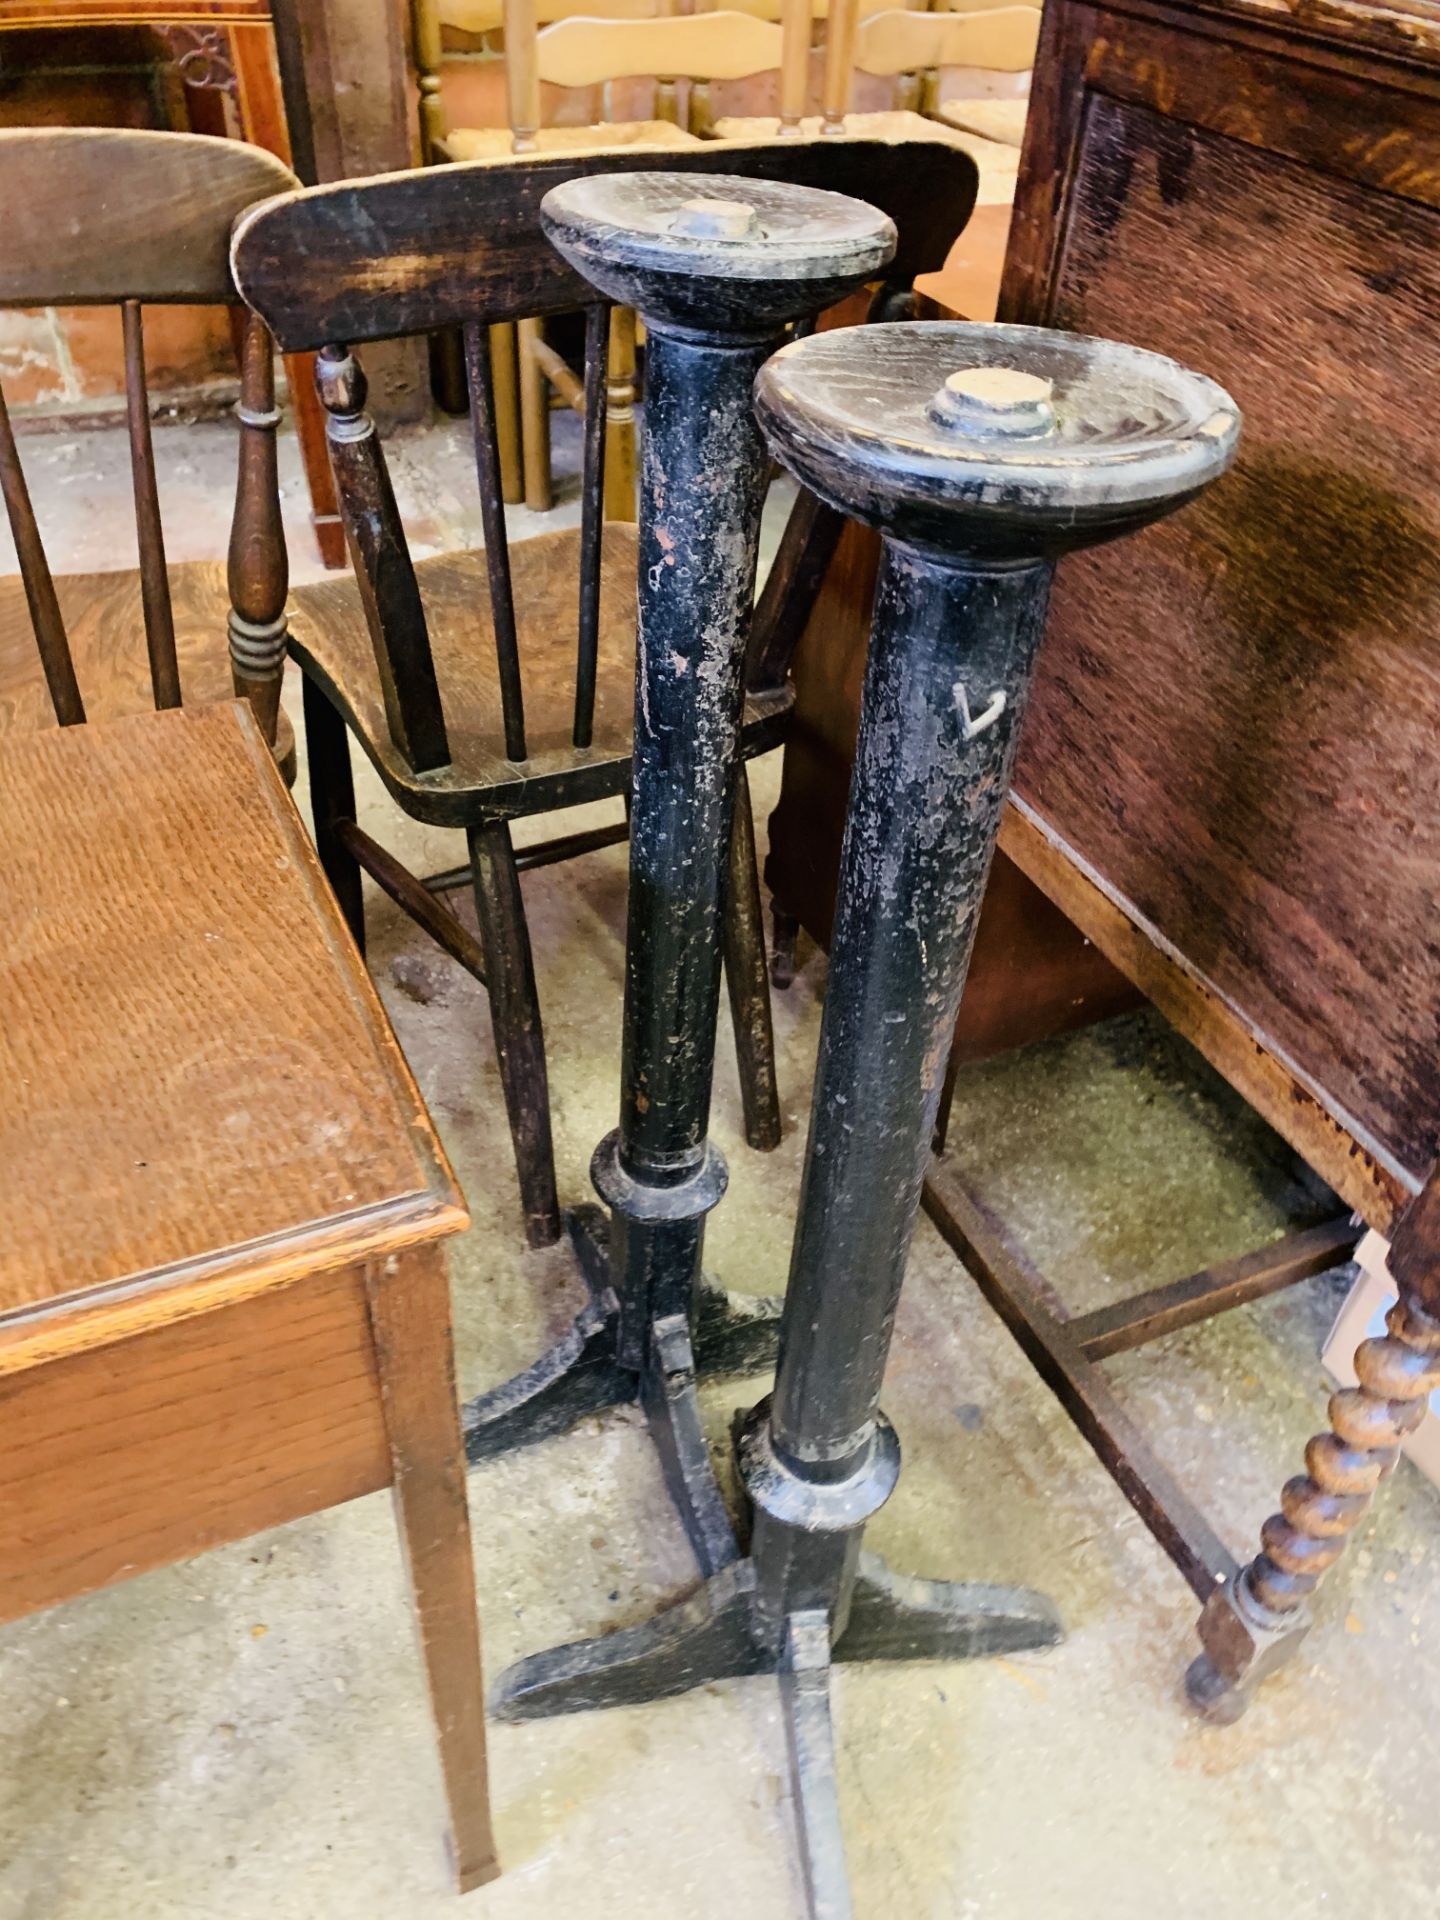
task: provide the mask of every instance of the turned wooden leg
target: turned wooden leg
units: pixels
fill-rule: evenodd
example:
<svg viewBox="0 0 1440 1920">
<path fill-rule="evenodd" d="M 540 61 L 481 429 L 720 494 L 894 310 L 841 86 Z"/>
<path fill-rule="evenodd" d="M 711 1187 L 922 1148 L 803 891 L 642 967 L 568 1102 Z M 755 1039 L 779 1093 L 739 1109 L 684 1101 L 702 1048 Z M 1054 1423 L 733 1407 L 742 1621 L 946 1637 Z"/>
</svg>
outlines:
<svg viewBox="0 0 1440 1920">
<path fill-rule="evenodd" d="M 531 511 L 548 512 L 553 504 L 551 473 L 549 424 L 549 388 L 532 347 L 542 338 L 542 324 L 538 319 L 521 320 L 517 326 L 518 379 L 521 421 L 521 448 L 524 478 L 524 502 Z"/>
<path fill-rule="evenodd" d="M 799 918 L 783 908 L 777 899 L 772 897 L 772 937 L 770 975 L 773 986 L 779 990 L 788 989 L 793 981 L 796 962 L 796 948 L 800 927 Z"/>
<path fill-rule="evenodd" d="M 302 678 L 303 710 L 314 837 L 320 862 L 360 953 L 365 952 L 365 926 L 361 868 L 333 831 L 338 823 L 355 819 L 355 799 L 347 729 L 344 720 L 319 687 L 307 675 Z"/>
<path fill-rule="evenodd" d="M 1330 1430 L 1312 1438 L 1305 1451 L 1306 1472 L 1285 1483 L 1280 1508 L 1261 1528 L 1262 1551 L 1236 1578 L 1209 1597 L 1202 1611 L 1198 1628 L 1203 1650 L 1189 1668 L 1186 1683 L 1191 1701 L 1205 1717 L 1225 1724 L 1239 1717 L 1258 1683 L 1292 1655 L 1310 1626 L 1308 1602 L 1324 1573 L 1339 1559 L 1383 1477 L 1397 1464 L 1399 1444 L 1423 1417 L 1430 1392 L 1440 1385 L 1440 1323 L 1401 1281 L 1399 1299 L 1387 1317 L 1387 1335 L 1363 1342 L 1354 1357 L 1359 1386 L 1338 1390 L 1329 1401 Z"/>
<path fill-rule="evenodd" d="M 391 1458 L 395 1505 L 434 1720 L 449 1811 L 456 1876 L 461 1893 L 496 1878 L 499 1872 L 489 1804 L 482 1663 L 466 1490 L 466 1468 L 457 1407 L 448 1285 L 443 1251 L 437 1246 L 420 1246 L 375 1263 L 366 1272 L 367 1300 Z"/>
<path fill-rule="evenodd" d="M 524 499 L 524 480 L 521 443 L 517 355 L 517 331 L 514 323 L 498 323 L 489 328 L 495 434 L 499 461 L 502 499 L 508 504 L 517 504 Z"/>
<path fill-rule="evenodd" d="M 606 520 L 633 523 L 637 516 L 637 462 L 636 383 L 637 363 L 636 318 L 634 310 L 618 307 L 612 310 L 607 355 L 607 395 L 604 455 L 604 508 Z"/>
<path fill-rule="evenodd" d="M 528 1243 L 535 1247 L 553 1244 L 560 1235 L 560 1218 L 556 1188 L 544 1040 L 529 937 L 508 823 L 501 822 L 469 829 L 469 843 L 474 889 L 494 1035 L 516 1160 Z"/>
<path fill-rule="evenodd" d="M 746 1140 L 753 1149 L 767 1153 L 780 1145 L 781 1126 L 759 881 L 748 776 L 742 762 L 728 852 L 726 898 L 722 925 L 724 965 L 738 1060 Z"/>
</svg>

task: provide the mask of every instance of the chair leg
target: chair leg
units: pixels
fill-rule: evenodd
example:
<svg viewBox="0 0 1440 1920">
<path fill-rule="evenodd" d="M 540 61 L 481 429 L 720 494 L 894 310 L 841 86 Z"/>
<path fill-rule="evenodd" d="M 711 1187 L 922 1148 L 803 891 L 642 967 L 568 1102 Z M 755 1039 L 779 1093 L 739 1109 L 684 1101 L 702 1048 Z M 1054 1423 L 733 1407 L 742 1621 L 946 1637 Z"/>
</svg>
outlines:
<svg viewBox="0 0 1440 1920">
<path fill-rule="evenodd" d="M 521 423 L 520 439 L 524 478 L 525 505 L 533 512 L 548 512 L 553 506 L 550 452 L 549 414 L 549 388 L 533 351 L 533 344 L 542 337 L 542 324 L 537 318 L 519 321 L 516 329 Z"/>
<path fill-rule="evenodd" d="M 333 832 L 336 822 L 354 820 L 356 808 L 347 727 L 321 688 L 307 676 L 302 677 L 303 708 L 314 836 L 319 859 L 361 955 L 366 951 L 362 877 L 359 865 Z"/>
<path fill-rule="evenodd" d="M 739 1067 L 746 1140 L 753 1149 L 767 1153 L 779 1146 L 782 1133 L 759 882 L 748 774 L 741 765 L 728 853 L 727 886 L 722 932 L 724 964 Z"/>
<path fill-rule="evenodd" d="M 393 1493 L 437 1737 L 448 1808 L 458 1890 L 462 1893 L 496 1878 L 499 1873 L 489 1802 L 482 1664 L 466 1488 L 465 1458 L 458 1414 L 446 1265 L 441 1247 L 424 1244 L 374 1264 L 366 1270 L 367 1301 L 391 1461 Z"/>
<path fill-rule="evenodd" d="M 555 1243 L 560 1232 L 544 1042 L 529 936 L 508 824 L 502 822 L 471 828 L 468 835 L 474 890 L 496 1047 L 515 1154 L 528 1243 L 537 1247 Z"/>
<path fill-rule="evenodd" d="M 791 986 L 795 974 L 797 941 L 800 929 L 799 918 L 781 906 L 777 898 L 772 897 L 772 955 L 769 975 L 776 990 L 786 990 Z"/>
</svg>

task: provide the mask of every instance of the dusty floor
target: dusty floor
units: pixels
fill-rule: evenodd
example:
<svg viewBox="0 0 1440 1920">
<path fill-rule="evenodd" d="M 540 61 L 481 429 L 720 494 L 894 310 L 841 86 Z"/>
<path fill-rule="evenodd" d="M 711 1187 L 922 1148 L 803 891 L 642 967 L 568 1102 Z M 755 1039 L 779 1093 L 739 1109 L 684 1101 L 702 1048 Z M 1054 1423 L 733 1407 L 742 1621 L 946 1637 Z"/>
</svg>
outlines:
<svg viewBox="0 0 1440 1920">
<path fill-rule="evenodd" d="M 1440 1864 L 1433 1786 L 1440 1749 L 1440 1673 L 1422 1654 L 1440 1630 L 1440 1512 L 1434 1491 L 1406 1464 L 1329 1585 L 1306 1653 L 1233 1730 L 1203 1729 L 1179 1698 L 1194 1609 L 1187 1591 L 929 1226 L 919 1225 L 885 1399 L 906 1443 L 907 1469 L 871 1540 L 909 1571 L 1031 1582 L 1055 1596 L 1069 1635 L 1053 1654 L 969 1665 L 842 1671 L 837 1690 L 847 1834 L 861 1920 L 1034 1920 L 1059 1914 L 1204 1920 L 1260 1912 L 1434 1911 Z M 438 1780 L 387 1500 L 376 1496 L 0 1631 L 0 1920 L 426 1920 L 458 1911 L 447 1889 Z M 1288 1154 L 1155 1018 L 1139 1015 L 967 1074 L 952 1134 L 1077 1308 L 1259 1244 L 1314 1207 Z M 492 1920 L 623 1920 L 631 1914 L 788 1920 L 799 1910 L 782 1732 L 772 1683 L 720 1684 L 653 1708 L 493 1730 L 494 1793 L 506 1876 L 464 1909 Z M 470 1477 L 488 1667 L 606 1625 L 639 1619 L 695 1577 L 638 1421 L 619 1415 Z M 566 1254 L 524 1255 L 484 996 L 381 899 L 370 902 L 374 974 L 466 1187 L 476 1220 L 452 1262 L 460 1374 L 469 1393 L 527 1363 L 577 1302 Z M 1129 1406 L 1238 1548 L 1247 1545 L 1324 1411 L 1318 1347 L 1341 1296 L 1334 1280 L 1318 1282 L 1108 1365 Z M 619 848 L 525 878 L 548 1034 L 562 1196 L 586 1199 L 588 1154 L 615 1114 L 625 856 Z M 713 1218 L 707 1258 L 733 1285 L 771 1292 L 783 1285 L 824 970 L 814 953 L 776 1009 L 787 1140 L 770 1158 L 743 1147 L 731 1042 L 723 1021 L 713 1128 L 731 1163 L 731 1193 Z M 22 444 L 57 565 L 127 564 L 131 537 L 119 434 Z M 234 443 L 220 426 L 158 439 L 179 511 L 168 520 L 172 559 L 223 548 Z M 426 547 L 479 537 L 463 442 L 452 429 L 409 440 L 396 463 L 406 516 Z M 451 863 L 455 841 L 403 823 L 367 779 L 366 823 L 416 865 Z M 707 1395 L 714 1432 L 763 1389 L 752 1380 Z M 284 449 L 298 571 L 308 562 L 293 446 Z M 754 782 L 761 831 L 779 770 L 772 760 Z"/>
</svg>

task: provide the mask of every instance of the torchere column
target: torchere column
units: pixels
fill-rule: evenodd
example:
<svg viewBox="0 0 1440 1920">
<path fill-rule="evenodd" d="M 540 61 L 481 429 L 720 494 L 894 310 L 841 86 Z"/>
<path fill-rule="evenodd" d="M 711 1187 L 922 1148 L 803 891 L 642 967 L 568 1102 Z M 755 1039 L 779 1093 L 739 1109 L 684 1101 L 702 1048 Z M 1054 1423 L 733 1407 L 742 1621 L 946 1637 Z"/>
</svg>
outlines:
<svg viewBox="0 0 1440 1920">
<path fill-rule="evenodd" d="M 511 1719 L 657 1696 L 725 1675 L 771 1670 L 781 1677 L 810 1913 L 818 1920 L 843 1920 L 851 1911 L 841 1837 L 828 1691 L 831 1660 L 951 1658 L 1053 1644 L 1060 1627 L 1048 1600 L 1022 1589 L 923 1581 L 895 1574 L 861 1549 L 864 1525 L 897 1483 L 900 1446 L 878 1402 L 954 1019 L 1013 762 L 1053 567 L 1061 553 L 1118 537 L 1177 508 L 1226 468 L 1238 437 L 1237 410 L 1220 388 L 1154 355 L 1038 330 L 936 323 L 826 332 L 791 344 L 768 361 L 756 385 L 757 415 L 774 454 L 823 501 L 880 529 L 883 551 L 842 860 L 838 914 L 775 1391 L 738 1426 L 739 1467 L 754 1513 L 751 1558 L 725 1568 L 700 1595 L 643 1626 L 520 1662 L 499 1683 L 499 1711 Z"/>
<path fill-rule="evenodd" d="M 791 319 L 816 311 L 879 272 L 895 248 L 892 223 L 864 203 L 810 189 L 711 176 L 701 200 L 690 177 L 645 172 L 570 181 L 545 197 L 541 220 L 553 244 L 601 293 L 639 312 L 647 326 L 645 429 L 639 517 L 638 634 L 620 1125 L 596 1149 L 591 1175 L 610 1217 L 577 1208 L 569 1220 L 592 1300 L 568 1339 L 536 1368 L 466 1410 L 471 1458 L 543 1437 L 596 1407 L 639 1396 L 704 1573 L 713 1574 L 739 1556 L 700 1427 L 694 1376 L 770 1358 L 778 1315 L 700 1284 L 705 1218 L 725 1192 L 726 1164 L 707 1136 L 720 983 L 722 909 L 744 705 L 743 669 L 769 460 L 750 406 L 755 375 Z"/>
</svg>

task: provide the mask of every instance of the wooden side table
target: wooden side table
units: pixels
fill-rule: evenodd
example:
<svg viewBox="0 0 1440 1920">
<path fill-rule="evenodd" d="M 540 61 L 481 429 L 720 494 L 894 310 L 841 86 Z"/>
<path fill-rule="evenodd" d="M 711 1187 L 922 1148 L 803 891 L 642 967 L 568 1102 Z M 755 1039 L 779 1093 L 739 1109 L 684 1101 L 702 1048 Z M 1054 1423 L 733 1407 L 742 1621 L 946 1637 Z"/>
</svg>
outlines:
<svg viewBox="0 0 1440 1920">
<path fill-rule="evenodd" d="M 436 1724 L 461 1890 L 494 1878 L 477 1617 L 442 1239 L 469 1224 L 463 1203 L 398 1047 L 249 708 L 227 703 L 14 737 L 0 763 L 0 1084 L 0 1616 L 2 1622 L 391 1484 L 393 1488 Z"/>
</svg>

